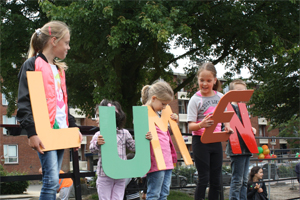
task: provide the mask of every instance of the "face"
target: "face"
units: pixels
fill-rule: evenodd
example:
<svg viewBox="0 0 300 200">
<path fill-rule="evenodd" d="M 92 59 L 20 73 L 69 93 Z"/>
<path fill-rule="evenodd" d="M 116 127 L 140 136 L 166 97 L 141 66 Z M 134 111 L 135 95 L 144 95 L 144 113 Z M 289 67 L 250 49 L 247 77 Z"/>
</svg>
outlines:
<svg viewBox="0 0 300 200">
<path fill-rule="evenodd" d="M 253 176 L 255 177 L 259 180 L 263 178 L 263 170 L 262 169 L 258 169 L 260 170 Z"/>
<path fill-rule="evenodd" d="M 164 101 L 159 99 L 155 96 L 152 96 L 150 106 L 151 104 L 151 106 L 155 112 L 163 110 L 171 101 L 172 100 L 166 101 Z"/>
<path fill-rule="evenodd" d="M 213 88 L 213 87 L 217 80 L 217 78 L 215 78 L 212 72 L 207 70 L 204 70 L 199 74 L 198 79 L 198 83 L 200 91 L 203 96 L 212 96 L 215 94 L 212 92 Z"/>
<path fill-rule="evenodd" d="M 233 86 L 233 90 L 240 91 L 246 90 L 246 86 L 242 84 L 236 84 Z"/>
<path fill-rule="evenodd" d="M 64 59 L 66 56 L 68 52 L 68 51 L 70 48 L 69 43 L 70 45 L 70 37 L 69 30 L 62 39 L 58 41 L 54 41 L 55 45 L 53 48 L 54 53 L 55 57 L 57 57 L 61 59 Z"/>
</svg>

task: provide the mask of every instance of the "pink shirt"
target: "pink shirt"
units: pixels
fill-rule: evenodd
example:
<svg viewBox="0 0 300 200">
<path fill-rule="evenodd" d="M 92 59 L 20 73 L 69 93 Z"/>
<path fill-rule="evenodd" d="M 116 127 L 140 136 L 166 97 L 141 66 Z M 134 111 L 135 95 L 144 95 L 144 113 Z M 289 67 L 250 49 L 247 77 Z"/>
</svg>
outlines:
<svg viewBox="0 0 300 200">
<path fill-rule="evenodd" d="M 166 168 L 165 170 L 173 169 L 174 167 L 173 163 L 176 163 L 177 161 L 177 156 L 176 151 L 172 142 L 172 140 L 169 131 L 164 132 L 161 130 L 156 126 L 156 130 L 158 135 L 159 140 L 163 155 L 166 166 Z M 152 147 L 153 146 L 150 146 L 151 158 L 151 167 L 148 173 L 159 171 L 157 167 L 157 163 L 155 159 L 154 153 Z"/>
</svg>

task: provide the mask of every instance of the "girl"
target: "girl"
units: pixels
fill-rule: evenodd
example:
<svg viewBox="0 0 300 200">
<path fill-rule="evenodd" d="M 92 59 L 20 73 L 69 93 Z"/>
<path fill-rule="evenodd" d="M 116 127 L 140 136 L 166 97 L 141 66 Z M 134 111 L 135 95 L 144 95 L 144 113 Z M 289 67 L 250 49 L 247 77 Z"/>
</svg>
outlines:
<svg viewBox="0 0 300 200">
<path fill-rule="evenodd" d="M 40 199 L 51 200 L 56 200 L 56 192 L 59 186 L 59 173 L 62 163 L 64 150 L 58 150 L 43 152 L 41 148 L 45 148 L 42 142 L 39 138 L 36 132 L 31 107 L 28 88 L 26 72 L 29 71 L 40 71 L 42 72 L 45 91 L 47 99 L 47 103 L 51 127 L 57 129 L 61 128 L 76 127 L 75 121 L 74 117 L 70 115 L 68 111 L 66 85 L 65 76 L 66 64 L 55 59 L 56 58 L 63 59 L 65 58 L 70 47 L 70 32 L 68 27 L 65 23 L 58 21 L 50 21 L 41 28 L 36 30 L 31 37 L 30 46 L 27 59 L 22 66 L 19 75 L 18 104 L 17 118 L 21 125 L 27 132 L 29 140 L 29 144 L 32 149 L 37 151 L 42 166 L 43 176 L 43 185 L 41 190 Z M 81 133 L 79 133 L 80 140 L 82 138 Z"/>
<path fill-rule="evenodd" d="M 216 77 L 217 73 L 213 63 L 204 63 L 199 69 L 197 73 L 197 78 L 199 86 L 199 91 L 194 94 L 190 100 L 188 106 L 188 117 L 187 117 L 189 129 L 192 133 L 193 137 L 192 140 L 192 144 L 194 159 L 198 173 L 198 181 L 195 193 L 195 200 L 205 199 L 205 193 L 208 182 L 209 182 L 210 186 L 208 197 L 211 200 L 217 200 L 220 195 L 220 179 L 222 167 L 222 156 L 223 154 L 221 142 L 206 144 L 201 143 L 201 136 L 206 128 L 213 125 L 214 121 L 210 119 L 212 114 L 220 99 L 223 95 L 216 90 L 220 90 L 220 83 Z M 225 123 L 225 131 L 232 132 L 229 123 Z M 219 123 L 214 131 L 221 131 L 221 124 Z"/>
<path fill-rule="evenodd" d="M 176 151 L 172 142 L 171 137 L 169 131 L 165 132 L 161 130 L 156 125 L 156 129 L 166 166 L 166 170 L 158 171 L 157 164 L 154 155 L 153 150 L 151 145 L 151 167 L 147 175 L 147 188 L 146 199 L 149 200 L 163 200 L 167 199 L 169 192 L 171 181 L 172 169 L 174 168 L 173 163 L 177 163 L 177 156 Z M 141 92 L 142 99 L 142 103 L 146 105 L 151 107 L 155 112 L 159 112 L 165 108 L 173 99 L 174 94 L 172 89 L 169 84 L 163 81 L 158 81 L 150 86 L 148 85 L 144 86 Z M 177 114 L 172 114 L 171 117 L 174 120 L 178 120 Z"/>
<path fill-rule="evenodd" d="M 249 175 L 249 180 L 247 190 L 247 199 L 250 200 L 268 200 L 267 195 L 266 187 L 264 182 L 261 182 L 263 175 L 263 170 L 261 167 L 257 166 L 256 166 L 252 168 Z"/>
<path fill-rule="evenodd" d="M 96 181 L 97 189 L 99 200 L 122 200 L 124 195 L 125 187 L 125 183 L 126 179 L 113 179 L 107 176 L 104 172 L 102 167 L 101 154 L 101 150 L 100 146 L 105 144 L 104 137 L 100 135 L 100 131 L 97 131 L 93 137 L 90 143 L 90 151 L 93 153 L 98 153 L 99 158 L 97 166 L 97 175 L 98 177 Z M 135 149 L 135 142 L 132 137 L 128 130 L 122 128 L 126 121 L 126 116 L 122 109 L 120 104 L 115 101 L 113 102 L 105 99 L 101 101 L 100 106 L 114 106 L 116 113 L 117 137 L 118 151 L 119 157 L 124 160 L 127 160 L 126 153 L 126 148 L 132 151 L 136 150 Z M 97 124 L 99 124 L 99 111 L 97 105 L 96 110 L 96 115 L 98 116 L 96 119 Z M 146 138 L 150 140 L 153 138 L 150 132 L 146 133 Z"/>
</svg>

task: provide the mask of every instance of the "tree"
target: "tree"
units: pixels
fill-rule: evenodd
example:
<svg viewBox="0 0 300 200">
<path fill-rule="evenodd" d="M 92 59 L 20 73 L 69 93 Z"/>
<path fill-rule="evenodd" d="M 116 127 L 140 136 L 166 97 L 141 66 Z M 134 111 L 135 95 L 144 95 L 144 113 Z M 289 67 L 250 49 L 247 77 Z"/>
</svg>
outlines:
<svg viewBox="0 0 300 200">
<path fill-rule="evenodd" d="M 7 101 L 8 99 L 9 104 L 7 112 L 9 116 L 15 111 L 16 107 L 16 102 L 18 86 L 18 80 L 17 78 L 19 70 L 22 64 L 26 58 L 26 52 L 28 51 L 30 39 L 32 34 L 34 30 L 40 27 L 49 20 L 43 12 L 40 12 L 40 8 L 37 1 L 27 0 L 20 1 L 16 0 L 9 1 L 0 1 L 1 17 L 1 35 L 0 39 L 1 49 L 1 93 L 5 94 Z"/>
<path fill-rule="evenodd" d="M 203 62 L 223 63 L 232 71 L 225 76 L 230 79 L 234 73 L 239 73 L 241 68 L 246 67 L 252 73 L 266 70 L 264 66 L 280 66 L 276 59 L 281 63 L 285 60 L 285 67 L 289 68 L 291 62 L 299 52 L 298 36 L 299 32 L 299 5 L 284 1 L 250 1 L 232 1 L 226 2 L 210 1 L 60 1 L 41 1 L 40 6 L 49 18 L 65 21 L 69 24 L 72 30 L 71 41 L 71 49 L 66 61 L 70 67 L 67 73 L 70 103 L 80 108 L 88 114 L 92 115 L 94 106 L 104 98 L 119 100 L 131 120 L 131 106 L 138 104 L 140 97 L 140 91 L 143 85 L 150 84 L 155 80 L 161 78 L 171 83 L 175 93 L 184 87 L 190 87 L 194 86 L 193 80 L 199 64 Z M 187 79 L 178 83 L 174 80 L 170 66 L 180 59 L 188 56 L 192 62 L 186 67 Z M 181 45 L 188 51 L 182 55 L 176 56 L 170 53 L 170 43 L 174 39 L 176 48 Z M 254 74 L 252 78 L 257 78 Z"/>
</svg>

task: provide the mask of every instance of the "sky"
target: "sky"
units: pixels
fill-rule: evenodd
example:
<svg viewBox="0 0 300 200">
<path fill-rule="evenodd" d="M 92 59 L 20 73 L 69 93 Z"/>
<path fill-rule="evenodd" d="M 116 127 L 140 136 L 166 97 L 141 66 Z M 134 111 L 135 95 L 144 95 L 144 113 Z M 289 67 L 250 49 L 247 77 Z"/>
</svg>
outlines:
<svg viewBox="0 0 300 200">
<path fill-rule="evenodd" d="M 187 66 L 189 62 L 189 59 L 185 58 L 186 59 L 181 59 L 176 62 L 180 65 L 176 68 L 172 67 L 174 72 L 179 73 L 184 73 L 184 72 L 183 68 Z M 226 69 L 225 70 L 225 66 L 221 64 L 218 64 L 215 66 L 217 70 L 217 76 L 218 78 L 222 78 L 224 73 L 230 70 Z M 241 75 L 242 77 L 243 78 L 248 78 L 250 77 L 250 73 L 248 69 L 244 68 L 242 70 L 241 68 L 241 73 L 240 75 L 236 75 L 232 78 L 239 78 Z M 182 48 L 178 48 L 174 49 L 174 47 L 170 52 L 174 54 L 175 56 L 176 57 L 185 53 L 186 51 L 186 50 Z"/>
</svg>

